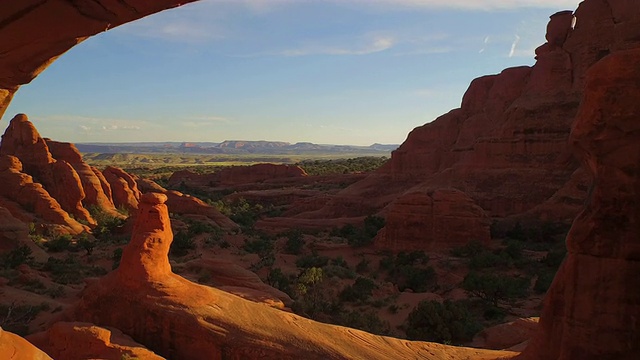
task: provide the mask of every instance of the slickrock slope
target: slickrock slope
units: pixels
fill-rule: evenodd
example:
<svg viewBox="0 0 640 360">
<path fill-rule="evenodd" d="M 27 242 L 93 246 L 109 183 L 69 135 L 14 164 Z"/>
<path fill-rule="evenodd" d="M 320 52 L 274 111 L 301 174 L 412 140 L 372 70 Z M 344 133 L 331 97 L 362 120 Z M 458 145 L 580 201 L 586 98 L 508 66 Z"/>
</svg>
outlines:
<svg viewBox="0 0 640 360">
<path fill-rule="evenodd" d="M 163 10 L 189 3 L 196 0 L 104 0 L 100 1 L 86 0 L 61 1 L 25 0 L 5 0 L 0 10 L 0 51 L 3 55 L 0 59 L 0 116 L 3 115 L 13 96 L 20 86 L 31 81 L 61 55 L 74 46 L 91 36 L 123 24 Z"/>
<path fill-rule="evenodd" d="M 76 323 L 58 322 L 45 332 L 31 335 L 27 337 L 29 341 L 56 359 L 65 360 L 108 359 L 123 359 L 132 358 L 140 360 L 160 360 L 165 359 L 150 351 L 116 329 L 108 329 L 85 323 Z"/>
<path fill-rule="evenodd" d="M 0 327 L 0 358 L 4 360 L 53 360 L 49 356 L 24 339 L 12 333 L 4 331 Z"/>
<path fill-rule="evenodd" d="M 372 335 L 361 331 L 319 323 L 260 304 L 248 301 L 216 289 L 199 285 L 173 274 L 167 257 L 172 237 L 165 195 L 149 193 L 142 196 L 131 242 L 124 250 L 119 268 L 86 288 L 73 314 L 77 319 L 104 326 L 111 326 L 119 329 L 158 354 L 175 359 L 187 359 L 191 360 L 232 358 L 261 359 L 410 359 L 495 359 L 502 356 L 510 356 L 515 353 L 462 348 L 419 342 L 412 342 Z"/>
<path fill-rule="evenodd" d="M 249 166 L 229 167 L 211 174 L 200 175 L 187 170 L 175 172 L 169 179 L 169 186 L 179 186 L 183 184 L 187 186 L 210 186 L 214 187 L 219 186 L 236 185 L 262 182 L 276 179 L 295 178 L 303 177 L 307 176 L 306 172 L 298 166 L 279 164 L 273 164 L 266 163 Z"/>
<path fill-rule="evenodd" d="M 541 329 L 525 352 L 526 358 L 543 360 L 594 359 L 636 359 L 640 351 L 640 288 L 638 284 L 640 265 L 640 100 L 640 49 L 616 53 L 605 58 L 587 71 L 585 96 L 572 131 L 572 143 L 581 155 L 584 164 L 594 179 L 588 206 L 576 219 L 567 238 L 568 256 L 559 271 L 547 295 L 540 321 Z"/>
<path fill-rule="evenodd" d="M 209 278 L 207 284 L 226 291 L 255 301 L 250 295 L 257 295 L 259 300 L 266 299 L 273 307 L 289 307 L 293 304 L 293 300 L 285 293 L 264 283 L 257 274 L 240 266 L 233 262 L 225 259 L 211 258 L 193 260 L 185 264 L 190 271 L 207 274 Z M 245 291 L 245 289 L 254 291 Z M 245 294 L 249 296 L 242 296 Z"/>
</svg>

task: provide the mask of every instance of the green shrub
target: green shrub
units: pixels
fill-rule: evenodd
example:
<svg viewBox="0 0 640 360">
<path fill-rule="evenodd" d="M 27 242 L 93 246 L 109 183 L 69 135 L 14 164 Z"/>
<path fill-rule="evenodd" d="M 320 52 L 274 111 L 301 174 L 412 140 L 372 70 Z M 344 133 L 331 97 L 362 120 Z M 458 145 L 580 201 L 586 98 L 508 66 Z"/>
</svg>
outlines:
<svg viewBox="0 0 640 360">
<path fill-rule="evenodd" d="M 246 239 L 243 248 L 245 251 L 263 256 L 265 256 L 273 252 L 274 244 L 272 238 L 265 234 L 259 234 L 255 237 L 251 239 Z"/>
<path fill-rule="evenodd" d="M 334 319 L 333 323 L 340 325 L 358 329 L 374 334 L 381 335 L 390 335 L 390 326 L 387 321 L 381 320 L 375 312 L 371 310 L 364 311 L 360 310 L 349 310 L 338 312 L 338 316 Z"/>
<path fill-rule="evenodd" d="M 530 283 L 530 279 L 526 278 L 514 278 L 506 275 L 482 274 L 472 270 L 465 278 L 462 284 L 463 288 L 472 295 L 497 306 L 500 301 L 508 301 L 517 298 L 521 298 L 527 295 Z"/>
<path fill-rule="evenodd" d="M 6 269 L 14 269 L 22 264 L 28 264 L 32 263 L 34 259 L 32 255 L 32 250 L 26 245 L 22 245 L 7 253 L 0 255 L 0 267 Z"/>
<path fill-rule="evenodd" d="M 477 254 L 481 252 L 487 248 L 479 241 L 474 240 L 461 247 L 457 247 L 451 250 L 451 254 L 456 257 L 463 257 L 467 258 Z"/>
<path fill-rule="evenodd" d="M 178 231 L 174 236 L 173 242 L 171 244 L 170 251 L 170 255 L 180 257 L 187 255 L 190 251 L 195 249 L 196 245 L 194 240 L 192 236 L 182 231 Z"/>
<path fill-rule="evenodd" d="M 68 233 L 64 235 L 59 235 L 45 243 L 45 247 L 52 252 L 60 252 L 69 250 L 71 247 L 73 238 Z"/>
<path fill-rule="evenodd" d="M 122 257 L 123 251 L 123 249 L 121 248 L 117 248 L 113 251 L 112 255 L 112 259 L 113 263 L 112 266 L 112 270 L 114 270 L 119 267 L 120 262 Z"/>
<path fill-rule="evenodd" d="M 80 248 L 84 249 L 86 251 L 87 255 L 91 255 L 96 245 L 95 241 L 89 238 L 88 234 L 83 232 L 77 242 L 77 246 Z"/>
<path fill-rule="evenodd" d="M 442 303 L 432 300 L 430 301 L 422 301 L 418 305 L 409 315 L 407 319 L 406 331 L 407 337 L 411 340 L 415 340 L 435 342 L 450 344 L 460 344 L 471 340 L 475 334 L 481 329 L 480 325 L 475 321 L 464 302 L 453 302 L 448 300 Z"/>
<path fill-rule="evenodd" d="M 289 277 L 284 274 L 280 268 L 272 268 L 269 273 L 267 277 L 267 283 L 271 286 L 284 292 L 291 295 L 291 290 Z"/>
<path fill-rule="evenodd" d="M 285 253 L 292 254 L 296 255 L 300 254 L 305 243 L 304 238 L 302 232 L 298 229 L 294 229 L 286 234 L 287 240 L 285 244 Z"/>
<path fill-rule="evenodd" d="M 76 256 L 68 256 L 66 259 L 59 259 L 50 256 L 47 262 L 43 265 L 42 270 L 50 273 L 53 281 L 62 284 L 81 284 L 86 277 L 100 276 L 106 274 L 106 270 L 98 266 L 83 265 Z"/>
<path fill-rule="evenodd" d="M 318 255 L 316 252 L 311 254 L 302 256 L 296 260 L 296 266 L 300 268 L 311 268 L 315 267 L 317 268 L 321 268 L 325 266 L 329 263 L 329 258 L 325 256 Z"/>
<path fill-rule="evenodd" d="M 340 300 L 348 302 L 364 302 L 369 299 L 372 295 L 372 291 L 378 287 L 371 279 L 366 278 L 362 277 L 358 277 L 353 285 L 348 285 L 340 292 L 339 296 Z"/>
<path fill-rule="evenodd" d="M 551 271 L 544 271 L 539 274 L 537 279 L 534 285 L 534 291 L 538 294 L 542 294 L 546 293 L 549 288 L 550 287 L 555 276 L 555 272 Z"/>
<path fill-rule="evenodd" d="M 45 303 L 38 305 L 30 305 L 24 304 L 20 305 L 13 303 L 9 305 L 0 304 L 0 327 L 4 330 L 14 333 L 21 336 L 27 336 L 29 329 L 29 323 L 35 319 L 40 312 L 49 310 L 50 308 L 49 304 Z"/>
<path fill-rule="evenodd" d="M 126 219 L 122 217 L 118 217 L 106 212 L 102 208 L 95 206 L 91 206 L 88 210 L 91 215 L 98 224 L 92 231 L 95 237 L 106 240 L 119 231 L 126 222 Z"/>
</svg>

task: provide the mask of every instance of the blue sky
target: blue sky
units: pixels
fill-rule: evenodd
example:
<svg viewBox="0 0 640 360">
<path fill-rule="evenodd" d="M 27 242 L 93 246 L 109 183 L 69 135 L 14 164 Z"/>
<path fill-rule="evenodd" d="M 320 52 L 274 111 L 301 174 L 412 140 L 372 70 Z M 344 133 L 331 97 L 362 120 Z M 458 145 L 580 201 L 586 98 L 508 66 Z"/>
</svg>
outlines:
<svg viewBox="0 0 640 360">
<path fill-rule="evenodd" d="M 576 8 L 578 0 L 241 0 L 205 0 L 142 19 L 91 38 L 68 52 L 30 84 L 21 88 L 3 119 L 4 124 L 18 112 L 27 113 L 43 136 L 63 141 L 80 142 L 267 140 L 363 145 L 403 142 L 411 130 L 458 106 L 464 92 L 473 78 L 498 72 L 507 67 L 533 64 L 534 49 L 543 43 L 548 16 L 557 11 Z"/>
</svg>

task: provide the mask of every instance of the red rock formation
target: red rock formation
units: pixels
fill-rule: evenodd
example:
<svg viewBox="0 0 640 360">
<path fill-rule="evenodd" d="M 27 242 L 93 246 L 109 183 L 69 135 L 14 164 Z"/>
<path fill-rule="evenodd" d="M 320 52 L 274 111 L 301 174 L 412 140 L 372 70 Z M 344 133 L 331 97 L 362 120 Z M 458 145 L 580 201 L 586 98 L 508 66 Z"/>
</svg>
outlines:
<svg viewBox="0 0 640 360">
<path fill-rule="evenodd" d="M 577 214 L 587 194 L 583 186 L 584 178 L 577 173 L 578 162 L 574 161 L 568 142 L 569 132 L 583 92 L 584 72 L 606 54 L 640 46 L 638 6 L 626 0 L 586 0 L 575 13 L 576 25 L 573 29 L 574 13 L 566 11 L 552 15 L 547 30 L 547 43 L 536 50 L 537 63 L 533 66 L 508 69 L 497 75 L 481 77 L 473 81 L 464 96 L 461 106 L 430 123 L 413 130 L 399 149 L 393 152 L 391 160 L 377 173 L 328 199 L 309 200 L 295 205 L 289 212 L 306 212 L 294 217 L 325 219 L 329 216 L 353 217 L 377 213 L 412 188 L 455 188 L 465 193 L 492 218 L 504 218 L 516 215 L 568 220 Z M 367 202 L 353 207 L 355 196 Z"/>
<path fill-rule="evenodd" d="M 77 323 L 57 322 L 48 331 L 27 336 L 29 341 L 56 359 L 73 360 L 98 359 L 119 359 L 132 358 L 142 360 L 160 360 L 165 358 L 159 356 L 148 350 L 143 346 L 137 343 L 117 329 L 109 329 L 100 327 L 87 323 Z"/>
<path fill-rule="evenodd" d="M 78 219 L 91 223 L 96 223 L 82 204 L 85 194 L 79 176 L 70 164 L 64 160 L 58 161 L 53 158 L 45 141 L 39 134 L 33 125 L 24 114 L 19 114 L 12 119 L 3 136 L 0 146 L 0 155 L 11 155 L 17 157 L 22 162 L 25 172 L 35 177 L 38 181 L 58 202 L 63 209 Z"/>
<path fill-rule="evenodd" d="M 4 55 L 0 60 L 0 116 L 3 115 L 13 96 L 20 86 L 31 81 L 62 54 L 88 37 L 120 25 L 163 10 L 191 2 L 196 0 L 157 0 L 153 1 L 143 0 L 102 1 L 98 2 L 90 0 L 58 1 L 24 0 L 5 1 L 0 11 L 2 30 L 0 34 L 0 53 Z"/>
<path fill-rule="evenodd" d="M 131 242 L 124 250 L 119 268 L 98 281 L 87 286 L 73 313 L 77 319 L 104 326 L 116 327 L 157 353 L 166 357 L 191 360 L 231 358 L 262 359 L 386 359 L 390 358 L 457 359 L 494 359 L 514 354 L 407 341 L 368 334 L 361 331 L 314 322 L 296 315 L 246 300 L 216 289 L 192 283 L 172 273 L 168 257 L 172 236 L 165 194 L 148 193 L 142 196 Z"/>
<path fill-rule="evenodd" d="M 62 142 L 53 141 L 49 139 L 45 139 L 47 145 L 53 157 L 57 160 L 63 160 L 72 166 L 80 178 L 85 195 L 83 201 L 83 205 L 88 208 L 92 206 L 97 207 L 113 216 L 122 216 L 116 211 L 111 194 L 111 190 L 107 182 L 98 176 L 97 171 L 82 160 L 82 156 L 74 144 Z"/>
<path fill-rule="evenodd" d="M 539 318 L 522 318 L 510 322 L 501 324 L 487 328 L 475 335 L 471 346 L 480 348 L 501 350 L 499 349 L 512 349 L 515 347 L 523 347 L 523 343 L 527 343 L 535 333 L 538 327 Z"/>
<path fill-rule="evenodd" d="M 168 199 L 167 204 L 170 212 L 179 214 L 204 216 L 212 221 L 221 228 L 228 230 L 239 229 L 238 225 L 227 217 L 222 214 L 214 207 L 195 197 L 171 190 L 167 190 L 151 180 L 143 179 L 136 179 L 137 184 L 139 185 L 140 189 L 146 192 L 160 193 L 166 195 Z"/>
<path fill-rule="evenodd" d="M 184 265 L 191 271 L 206 275 L 208 279 L 206 284 L 253 301 L 261 302 L 265 302 L 274 307 L 282 308 L 285 306 L 290 307 L 294 301 L 287 294 L 266 284 L 254 273 L 228 260 L 208 258 L 190 261 Z M 253 292 L 246 291 L 253 290 Z"/>
<path fill-rule="evenodd" d="M 29 230 L 26 224 L 16 218 L 5 208 L 1 206 L 3 202 L 0 199 L 0 253 L 4 253 L 15 249 L 20 246 L 26 245 L 31 251 L 36 261 L 42 261 L 46 262 L 48 255 L 29 238 Z"/>
<path fill-rule="evenodd" d="M 53 360 L 49 356 L 24 339 L 12 333 L 5 331 L 0 328 L 0 358 L 6 360 Z"/>
<path fill-rule="evenodd" d="M 139 201 L 141 193 L 138 189 L 137 183 L 133 177 L 120 168 L 109 166 L 102 173 L 112 192 L 113 201 L 116 207 L 121 207 L 126 209 L 131 212 L 135 212 L 138 208 Z"/>
<path fill-rule="evenodd" d="M 0 196 L 19 204 L 24 208 L 29 210 L 44 222 L 63 226 L 69 231 L 64 231 L 74 234 L 78 234 L 89 230 L 89 228 L 79 223 L 63 210 L 58 202 L 50 196 L 46 189 L 39 183 L 34 183 L 32 177 L 26 174 L 22 173 L 22 164 L 18 158 L 11 156 L 0 156 L 0 181 L 3 185 L 0 188 Z M 20 218 L 24 221 L 31 221 L 31 218 Z M 14 213 L 14 216 L 20 216 Z"/>
<path fill-rule="evenodd" d="M 175 172 L 169 179 L 169 185 L 173 187 L 183 185 L 195 187 L 202 186 L 227 186 L 244 184 L 261 182 L 278 179 L 303 177 L 307 176 L 306 172 L 298 166 L 279 164 L 265 164 L 267 163 L 248 166 L 232 166 L 210 174 L 196 174 L 187 170 Z"/>
<path fill-rule="evenodd" d="M 490 233 L 489 229 L 490 221 L 484 211 L 462 192 L 454 189 L 439 189 L 408 193 L 399 198 L 387 208 L 385 227 L 378 234 L 374 242 L 377 248 L 388 249 L 395 252 L 421 250 L 431 251 L 465 245 L 469 242 L 474 240 L 487 243 L 490 239 Z"/>
<path fill-rule="evenodd" d="M 640 162 L 640 85 L 640 49 L 618 52 L 603 59 L 588 70 L 583 101 L 572 130 L 572 143 L 581 155 L 585 166 L 594 179 L 589 201 L 586 208 L 576 219 L 567 238 L 568 255 L 561 267 L 546 297 L 540 321 L 541 329 L 525 352 L 525 358 L 545 360 L 592 359 L 636 359 L 640 350 L 640 289 L 637 278 L 640 273 L 640 175 L 638 169 Z"/>
</svg>

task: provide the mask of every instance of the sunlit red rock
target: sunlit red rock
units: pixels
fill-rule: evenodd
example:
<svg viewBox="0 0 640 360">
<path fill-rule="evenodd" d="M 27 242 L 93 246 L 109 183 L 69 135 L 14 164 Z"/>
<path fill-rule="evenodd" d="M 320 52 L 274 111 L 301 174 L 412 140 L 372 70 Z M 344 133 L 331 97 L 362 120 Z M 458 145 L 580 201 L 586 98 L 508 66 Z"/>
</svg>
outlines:
<svg viewBox="0 0 640 360">
<path fill-rule="evenodd" d="M 22 172 L 22 164 L 18 158 L 11 156 L 0 156 L 0 182 L 4 185 L 0 187 L 0 196 L 19 204 L 37 217 L 41 219 L 46 223 L 61 225 L 65 227 L 71 234 L 78 234 L 89 229 L 69 216 L 67 212 L 63 210 L 58 202 L 50 196 L 46 189 L 39 183 L 34 183 L 32 177 Z M 20 220 L 27 222 L 33 218 L 21 218 Z M 16 214 L 13 216 L 20 216 Z"/>
<path fill-rule="evenodd" d="M 85 195 L 83 202 L 84 207 L 87 208 L 94 206 L 99 208 L 103 211 L 115 216 L 119 216 L 113 203 L 111 196 L 110 186 L 105 194 L 105 186 L 106 180 L 102 180 L 94 169 L 82 160 L 82 156 L 77 149 L 74 144 L 54 141 L 49 139 L 45 139 L 52 155 L 57 160 L 63 160 L 73 167 L 80 178 Z"/>
<path fill-rule="evenodd" d="M 119 268 L 103 278 L 88 285 L 72 314 L 77 320 L 118 328 L 158 354 L 169 358 L 194 360 L 223 358 L 270 359 L 342 359 L 347 358 L 388 359 L 390 354 L 397 358 L 452 359 L 492 359 L 513 355 L 513 353 L 454 347 L 430 343 L 414 342 L 372 335 L 361 331 L 316 322 L 229 294 L 223 291 L 193 283 L 172 273 L 168 258 L 172 236 L 165 194 L 149 193 L 142 196 L 131 241 L 124 250 Z"/>
<path fill-rule="evenodd" d="M 91 223 L 95 222 L 82 204 L 85 194 L 79 176 L 70 164 L 63 160 L 58 161 L 53 158 L 45 141 L 40 135 L 33 125 L 24 114 L 17 114 L 10 122 L 2 137 L 2 142 L 0 146 L 0 155 L 11 155 L 19 159 L 23 165 L 24 172 L 36 178 L 38 183 L 42 185 L 52 197 L 56 199 L 62 208 L 77 219 Z"/>
<path fill-rule="evenodd" d="M 73 360 L 98 359 L 121 359 L 132 358 L 140 360 L 160 360 L 165 358 L 159 356 L 148 350 L 144 346 L 137 343 L 117 329 L 109 329 L 100 327 L 87 323 L 79 323 L 57 322 L 48 331 L 27 336 L 28 340 L 56 359 Z"/>
<path fill-rule="evenodd" d="M 138 206 L 141 195 L 136 182 L 134 178 L 123 170 L 119 168 L 111 166 L 109 166 L 102 171 L 103 175 L 110 187 L 114 203 L 117 208 L 122 208 L 132 212 L 138 209 Z"/>
<path fill-rule="evenodd" d="M 0 357 L 4 360 L 52 360 L 51 357 L 24 339 L 12 333 L 5 331 L 0 328 Z"/>
</svg>

